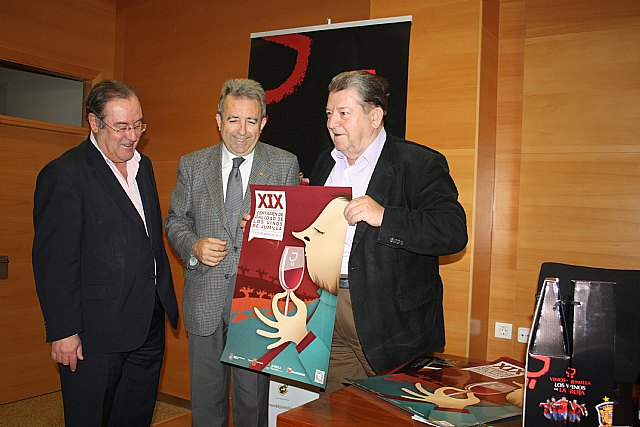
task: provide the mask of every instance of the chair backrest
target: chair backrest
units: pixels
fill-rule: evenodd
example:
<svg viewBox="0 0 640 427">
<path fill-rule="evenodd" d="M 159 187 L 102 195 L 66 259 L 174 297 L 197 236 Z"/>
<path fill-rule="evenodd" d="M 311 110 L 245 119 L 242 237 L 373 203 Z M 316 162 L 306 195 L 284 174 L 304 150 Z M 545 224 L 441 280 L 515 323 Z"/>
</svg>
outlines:
<svg viewBox="0 0 640 427">
<path fill-rule="evenodd" d="M 619 382 L 640 384 L 640 270 L 619 270 L 546 262 L 541 267 L 538 283 L 538 295 L 546 278 L 558 278 L 560 282 L 560 295 L 562 299 L 571 299 L 573 289 L 572 280 L 615 282 L 614 292 L 615 298 L 615 343 L 614 347 L 615 365 L 614 377 Z M 573 319 L 568 319 L 570 325 Z"/>
</svg>

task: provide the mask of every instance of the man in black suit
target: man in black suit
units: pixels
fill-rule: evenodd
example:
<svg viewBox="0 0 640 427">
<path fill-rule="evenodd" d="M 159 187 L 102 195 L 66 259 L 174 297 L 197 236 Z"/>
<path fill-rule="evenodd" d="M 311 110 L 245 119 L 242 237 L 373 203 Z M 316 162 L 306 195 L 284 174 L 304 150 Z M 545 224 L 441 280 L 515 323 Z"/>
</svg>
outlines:
<svg viewBox="0 0 640 427">
<path fill-rule="evenodd" d="M 467 244 L 466 215 L 457 200 L 457 189 L 450 175 L 445 157 L 433 149 L 386 134 L 383 118 L 387 112 L 389 85 L 385 78 L 363 71 L 340 73 L 331 81 L 326 109 L 327 127 L 335 147 L 323 153 L 314 167 L 311 177 L 311 185 L 348 186 L 352 188 L 353 197 L 344 210 L 349 226 L 345 246 L 327 386 L 327 392 L 340 388 L 343 379 L 370 376 L 403 363 L 415 356 L 435 351 L 444 346 L 443 289 L 439 271 L 438 256 L 460 252 Z"/>
<path fill-rule="evenodd" d="M 174 329 L 177 325 L 178 311 L 169 264 L 162 237 L 162 220 L 154 175 L 150 159 L 135 150 L 141 135 L 146 129 L 138 96 L 132 88 L 118 81 L 103 81 L 95 86 L 86 98 L 86 115 L 92 131 L 86 140 L 45 166 L 38 176 L 34 198 L 34 218 L 33 267 L 37 290 L 45 322 L 47 342 L 51 342 L 51 356 L 59 365 L 66 426 L 150 426 L 157 393 L 164 348 L 164 319 L 165 311 Z"/>
</svg>

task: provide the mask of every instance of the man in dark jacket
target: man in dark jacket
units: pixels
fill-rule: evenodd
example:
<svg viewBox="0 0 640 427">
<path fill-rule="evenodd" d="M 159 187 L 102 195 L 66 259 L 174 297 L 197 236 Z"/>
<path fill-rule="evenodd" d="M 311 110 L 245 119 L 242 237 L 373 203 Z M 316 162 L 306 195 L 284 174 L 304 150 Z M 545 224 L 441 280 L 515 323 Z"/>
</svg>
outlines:
<svg viewBox="0 0 640 427">
<path fill-rule="evenodd" d="M 349 225 L 342 264 L 342 273 L 331 354 L 327 391 L 338 389 L 343 379 L 370 376 L 403 363 L 415 356 L 435 351 L 444 346 L 443 289 L 439 271 L 438 257 L 462 251 L 467 243 L 466 217 L 444 156 L 433 149 L 386 134 L 383 118 L 387 112 L 389 85 L 385 78 L 363 71 L 339 73 L 330 84 L 326 109 L 327 127 L 335 147 L 322 154 L 314 167 L 311 179 L 311 185 L 346 186 L 352 187 L 353 199 L 344 210 Z"/>
<path fill-rule="evenodd" d="M 95 86 L 86 98 L 86 111 L 91 133 L 85 141 L 45 166 L 38 176 L 34 198 L 34 219 L 33 266 L 37 290 L 45 322 L 47 342 L 51 342 L 51 356 L 59 365 L 66 426 L 150 425 L 157 394 L 164 349 L 164 317 L 166 313 L 173 327 L 177 326 L 178 310 L 169 264 L 162 237 L 162 221 L 154 174 L 150 160 L 135 149 L 145 128 L 139 97 L 131 87 L 116 81 L 103 81 Z"/>
</svg>

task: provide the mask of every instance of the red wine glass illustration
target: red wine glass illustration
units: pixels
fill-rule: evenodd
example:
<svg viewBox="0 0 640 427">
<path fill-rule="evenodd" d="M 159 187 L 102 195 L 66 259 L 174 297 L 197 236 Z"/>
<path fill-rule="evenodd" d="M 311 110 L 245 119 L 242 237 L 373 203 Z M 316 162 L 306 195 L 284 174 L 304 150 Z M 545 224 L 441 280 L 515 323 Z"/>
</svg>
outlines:
<svg viewBox="0 0 640 427">
<path fill-rule="evenodd" d="M 305 262 L 304 247 L 285 246 L 281 256 L 279 267 L 279 280 L 282 287 L 286 292 L 285 316 L 287 316 L 290 293 L 296 290 L 300 285 L 303 278 L 305 266 Z"/>
</svg>

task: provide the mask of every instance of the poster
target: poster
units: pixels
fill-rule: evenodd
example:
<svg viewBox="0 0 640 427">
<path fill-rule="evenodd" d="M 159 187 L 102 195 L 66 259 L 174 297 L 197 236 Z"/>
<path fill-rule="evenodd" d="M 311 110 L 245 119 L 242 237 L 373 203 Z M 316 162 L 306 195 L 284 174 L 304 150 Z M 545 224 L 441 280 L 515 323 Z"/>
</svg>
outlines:
<svg viewBox="0 0 640 427">
<path fill-rule="evenodd" d="M 372 393 L 378 397 L 411 413 L 414 419 L 430 425 L 463 427 L 481 425 L 493 421 L 522 415 L 524 376 L 525 369 L 520 362 L 504 357 L 488 363 L 460 363 L 447 359 L 428 357 L 423 357 L 391 373 L 363 379 L 350 380 L 355 386 Z"/>
<path fill-rule="evenodd" d="M 337 291 L 347 226 L 343 211 L 350 198 L 351 189 L 340 187 L 278 186 L 251 185 L 251 220 L 245 227 L 235 289 L 232 302 L 228 335 L 221 361 L 322 388 L 326 386 L 326 381 L 337 299 Z"/>
</svg>

